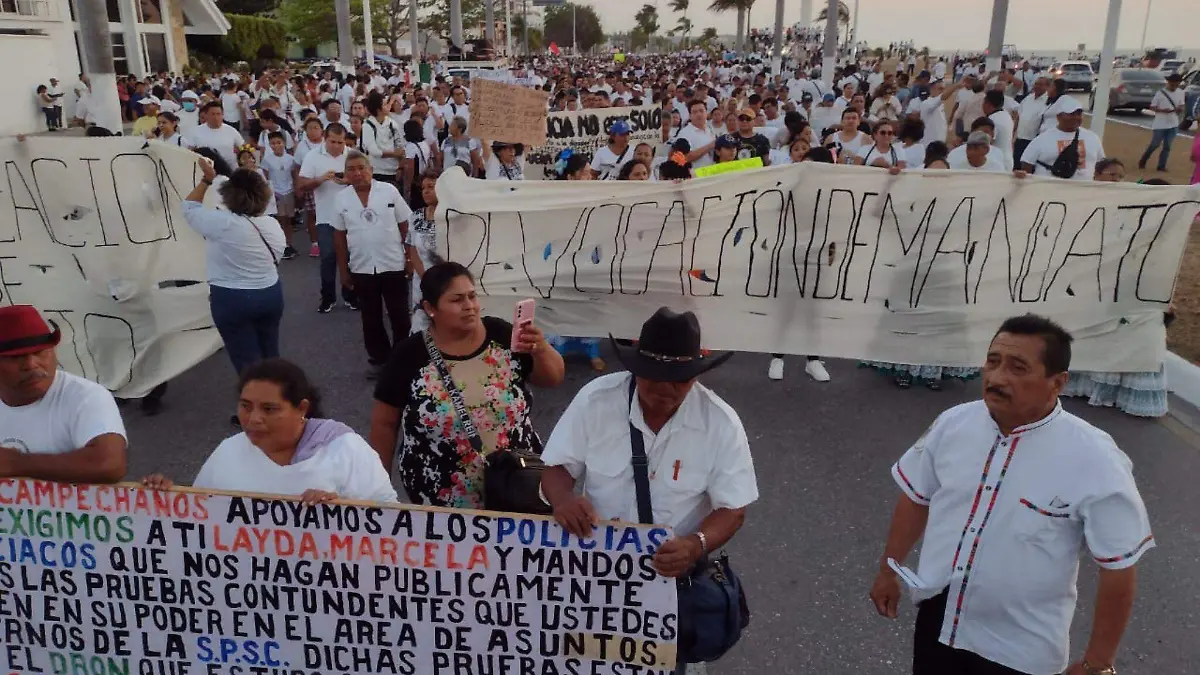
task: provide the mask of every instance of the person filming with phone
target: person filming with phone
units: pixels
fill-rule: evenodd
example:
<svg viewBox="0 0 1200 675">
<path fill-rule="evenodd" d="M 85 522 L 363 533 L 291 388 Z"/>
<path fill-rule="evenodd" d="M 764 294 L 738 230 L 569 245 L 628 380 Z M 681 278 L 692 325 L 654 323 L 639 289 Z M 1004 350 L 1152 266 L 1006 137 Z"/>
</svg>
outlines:
<svg viewBox="0 0 1200 675">
<path fill-rule="evenodd" d="M 564 360 L 547 342 L 544 334 L 533 322 L 532 310 L 527 304 L 516 331 L 505 319 L 483 315 L 471 272 L 459 263 L 441 262 L 426 269 L 420 279 L 422 304 L 432 326 L 399 342 L 381 373 L 375 390 L 369 440 L 385 467 L 392 467 L 401 428 L 403 439 L 398 458 L 400 483 L 413 503 L 464 509 L 496 508 L 485 502 L 485 472 L 501 453 L 541 453 L 541 443 L 532 423 L 529 385 L 551 388 L 564 382 Z"/>
</svg>

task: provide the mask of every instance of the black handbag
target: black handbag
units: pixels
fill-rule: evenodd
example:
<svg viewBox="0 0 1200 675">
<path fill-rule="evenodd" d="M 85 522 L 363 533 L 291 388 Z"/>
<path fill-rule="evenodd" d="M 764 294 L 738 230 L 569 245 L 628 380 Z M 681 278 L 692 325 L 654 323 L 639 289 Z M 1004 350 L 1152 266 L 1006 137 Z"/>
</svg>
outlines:
<svg viewBox="0 0 1200 675">
<path fill-rule="evenodd" d="M 541 477 L 545 466 L 537 450 L 495 451 L 485 456 L 484 481 L 484 508 L 488 510 L 543 515 L 552 514 L 552 509 L 541 490 Z M 428 355 L 449 395 L 456 413 L 473 449 L 478 453 L 483 453 L 483 443 L 471 419 L 461 392 L 455 383 L 440 351 L 435 344 L 429 331 L 424 331 L 423 336 Z"/>
<path fill-rule="evenodd" d="M 678 622 L 677 659 L 685 664 L 716 661 L 735 645 L 750 621 L 750 613 L 742 583 L 730 565 L 727 554 L 723 551 L 714 559 L 705 556 L 687 575 L 677 580 Z M 630 422 L 632 461 L 639 519 L 641 524 L 653 524 L 653 516 L 648 473 L 648 462 L 642 432 Z M 632 407 L 637 379 L 631 377 L 630 390 L 630 404 Z"/>
</svg>

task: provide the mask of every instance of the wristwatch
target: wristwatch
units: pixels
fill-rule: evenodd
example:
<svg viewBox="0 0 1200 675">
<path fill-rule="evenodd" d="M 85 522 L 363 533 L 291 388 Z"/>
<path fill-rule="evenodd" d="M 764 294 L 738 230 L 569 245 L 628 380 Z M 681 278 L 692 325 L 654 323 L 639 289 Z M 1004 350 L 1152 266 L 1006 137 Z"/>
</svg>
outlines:
<svg viewBox="0 0 1200 675">
<path fill-rule="evenodd" d="M 1081 664 L 1086 675 L 1117 675 L 1116 669 L 1111 665 L 1102 667 L 1091 664 L 1085 659 Z"/>
</svg>

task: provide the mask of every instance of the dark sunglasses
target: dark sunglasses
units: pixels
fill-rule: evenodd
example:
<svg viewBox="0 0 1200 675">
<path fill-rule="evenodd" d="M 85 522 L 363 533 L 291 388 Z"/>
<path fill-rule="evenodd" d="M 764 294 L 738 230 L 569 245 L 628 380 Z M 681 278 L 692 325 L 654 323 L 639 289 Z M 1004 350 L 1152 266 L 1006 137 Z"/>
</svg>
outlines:
<svg viewBox="0 0 1200 675">
<path fill-rule="evenodd" d="M 755 119 L 751 117 L 743 115 L 739 115 L 738 118 L 739 121 L 752 121 Z"/>
</svg>

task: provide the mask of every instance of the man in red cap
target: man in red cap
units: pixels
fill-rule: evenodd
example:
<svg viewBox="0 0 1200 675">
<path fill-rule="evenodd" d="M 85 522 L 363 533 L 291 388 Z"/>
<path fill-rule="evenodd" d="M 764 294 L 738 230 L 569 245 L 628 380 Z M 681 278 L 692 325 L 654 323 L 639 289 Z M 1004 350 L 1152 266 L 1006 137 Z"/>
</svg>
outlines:
<svg viewBox="0 0 1200 675">
<path fill-rule="evenodd" d="M 124 426 L 112 394 L 101 385 L 58 369 L 55 350 L 61 339 L 61 332 L 31 305 L 0 307 L 0 477 L 23 477 L 64 482 L 111 483 L 121 480 L 126 472 L 126 436 Z"/>
</svg>

